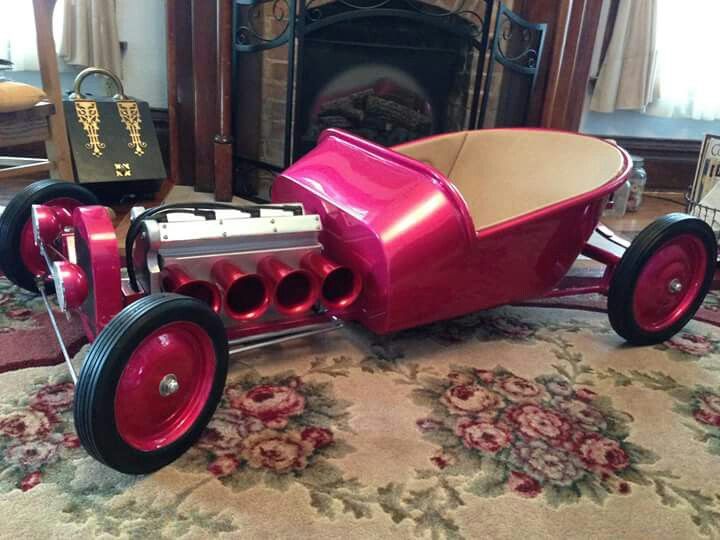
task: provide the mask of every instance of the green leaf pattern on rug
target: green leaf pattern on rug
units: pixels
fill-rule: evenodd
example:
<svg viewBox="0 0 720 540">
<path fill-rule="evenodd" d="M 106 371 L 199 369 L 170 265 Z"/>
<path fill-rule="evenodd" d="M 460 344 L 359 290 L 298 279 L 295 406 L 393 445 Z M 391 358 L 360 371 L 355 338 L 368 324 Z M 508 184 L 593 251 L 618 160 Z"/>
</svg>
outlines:
<svg viewBox="0 0 720 540">
<path fill-rule="evenodd" d="M 34 315 L 46 312 L 42 300 L 39 296 L 30 293 L 14 285 L 4 277 L 0 277 L 0 332 L 10 332 L 17 329 L 26 329 L 36 327 L 37 325 L 33 318 Z"/>
</svg>

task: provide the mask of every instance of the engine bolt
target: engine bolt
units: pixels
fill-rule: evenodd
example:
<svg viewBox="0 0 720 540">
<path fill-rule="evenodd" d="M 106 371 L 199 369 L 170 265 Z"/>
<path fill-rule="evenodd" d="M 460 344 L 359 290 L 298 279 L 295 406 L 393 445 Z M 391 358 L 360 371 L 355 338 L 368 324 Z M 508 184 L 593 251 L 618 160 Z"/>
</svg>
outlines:
<svg viewBox="0 0 720 540">
<path fill-rule="evenodd" d="M 159 392 L 164 398 L 178 391 L 179 389 L 179 383 L 175 375 L 171 373 L 166 375 L 161 381 L 159 385 Z"/>
<path fill-rule="evenodd" d="M 683 285 L 681 281 L 676 278 L 671 280 L 668 284 L 668 291 L 673 294 L 680 293 L 683 289 Z"/>
</svg>

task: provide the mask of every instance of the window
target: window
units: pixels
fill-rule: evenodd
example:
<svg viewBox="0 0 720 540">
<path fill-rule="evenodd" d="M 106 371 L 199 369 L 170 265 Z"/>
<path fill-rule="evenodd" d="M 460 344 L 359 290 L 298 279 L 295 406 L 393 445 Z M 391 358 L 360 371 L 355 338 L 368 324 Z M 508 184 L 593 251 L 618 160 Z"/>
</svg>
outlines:
<svg viewBox="0 0 720 540">
<path fill-rule="evenodd" d="M 656 97 L 648 112 L 655 115 L 684 117 L 701 120 L 720 120 L 720 71 L 716 68 L 714 55 L 717 39 L 717 23 L 720 19 L 720 0 L 692 0 L 685 2 L 674 0 L 658 0 L 656 38 L 657 64 L 655 93 Z"/>
<path fill-rule="evenodd" d="M 14 62 L 13 69 L 20 71 L 37 71 L 39 68 L 37 56 L 37 49 L 33 3 L 28 0 L 4 2 L 0 19 L 0 57 Z M 53 25 L 56 47 L 61 42 L 62 16 L 64 9 L 64 0 L 58 0 L 54 9 Z"/>
</svg>

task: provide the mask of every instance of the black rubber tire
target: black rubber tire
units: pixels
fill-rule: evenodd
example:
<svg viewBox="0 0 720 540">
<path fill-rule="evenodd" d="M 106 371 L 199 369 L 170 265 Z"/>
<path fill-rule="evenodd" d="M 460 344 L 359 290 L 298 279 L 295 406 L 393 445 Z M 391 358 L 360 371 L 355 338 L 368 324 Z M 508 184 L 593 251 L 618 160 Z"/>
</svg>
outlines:
<svg viewBox="0 0 720 540">
<path fill-rule="evenodd" d="M 74 413 L 75 426 L 80 441 L 89 454 L 106 465 L 121 472 L 131 474 L 143 474 L 155 471 L 171 463 L 185 453 L 199 437 L 214 413 L 224 391 L 228 362 L 228 345 L 226 332 L 221 318 L 207 306 L 196 299 L 175 294 L 161 293 L 144 297 L 127 306 L 100 332 L 87 354 L 81 370 L 75 392 Z M 133 351 L 142 339 L 161 326 L 174 321 L 184 321 L 196 323 L 206 331 L 212 342 L 215 351 L 216 369 L 209 397 L 195 423 L 177 440 L 165 447 L 148 452 L 140 451 L 126 442 L 121 436 L 116 426 L 114 410 L 117 385 L 121 374 Z"/>
<path fill-rule="evenodd" d="M 38 293 L 33 274 L 27 270 L 20 257 L 20 245 L 21 233 L 26 222 L 30 219 L 31 207 L 35 204 L 41 204 L 56 198 L 72 198 L 85 205 L 96 205 L 98 201 L 95 195 L 82 186 L 68 182 L 52 180 L 42 180 L 31 184 L 14 196 L 0 216 L 0 268 L 7 278 L 15 284 L 31 292 Z M 48 283 L 48 290 L 52 290 L 52 284 Z"/>
<path fill-rule="evenodd" d="M 612 277 L 608 294 L 608 316 L 613 329 L 628 342 L 635 345 L 645 345 L 659 343 L 665 341 L 680 331 L 695 314 L 705 297 L 711 285 L 716 265 L 717 251 L 717 241 L 711 228 L 703 220 L 681 213 L 673 213 L 659 218 L 641 231 L 623 255 Z M 691 234 L 697 236 L 707 249 L 708 261 L 704 280 L 696 298 L 683 317 L 673 325 L 661 331 L 649 332 L 643 329 L 637 324 L 633 307 L 633 297 L 638 278 L 648 260 L 663 243 L 680 234 Z"/>
</svg>

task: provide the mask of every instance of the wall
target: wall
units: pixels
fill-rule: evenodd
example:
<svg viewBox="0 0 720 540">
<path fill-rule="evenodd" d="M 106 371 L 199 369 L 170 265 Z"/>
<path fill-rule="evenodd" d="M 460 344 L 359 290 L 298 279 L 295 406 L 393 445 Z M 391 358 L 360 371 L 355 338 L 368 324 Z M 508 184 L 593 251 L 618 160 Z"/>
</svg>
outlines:
<svg viewBox="0 0 720 540">
<path fill-rule="evenodd" d="M 127 94 L 148 101 L 152 107 L 167 108 L 166 20 L 165 11 L 166 0 L 117 0 L 117 11 L 119 40 L 127 42 L 127 49 L 122 58 L 123 68 L 123 83 Z M 63 92 L 71 91 L 76 74 L 83 68 L 60 63 L 60 75 Z M 13 71 L 5 73 L 10 79 L 42 87 L 40 73 L 36 71 Z M 83 84 L 83 91 L 104 96 L 107 92 L 102 81 L 92 77 Z"/>
<path fill-rule="evenodd" d="M 128 43 L 127 49 L 123 57 L 123 81 L 127 94 L 149 101 L 151 107 L 167 108 L 167 61 L 166 16 L 166 0 L 117 0 L 117 11 L 119 39 Z"/>
</svg>

